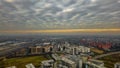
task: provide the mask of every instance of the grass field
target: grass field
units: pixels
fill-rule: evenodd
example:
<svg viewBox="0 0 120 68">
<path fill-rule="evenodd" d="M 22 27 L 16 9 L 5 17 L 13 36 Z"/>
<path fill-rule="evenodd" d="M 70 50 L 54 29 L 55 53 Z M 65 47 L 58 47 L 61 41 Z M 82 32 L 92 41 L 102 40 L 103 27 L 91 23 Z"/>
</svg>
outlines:
<svg viewBox="0 0 120 68">
<path fill-rule="evenodd" d="M 104 52 L 105 51 L 95 48 L 91 48 L 91 51 L 96 53 L 99 54 L 103 54 Z"/>
<path fill-rule="evenodd" d="M 116 54 L 104 57 L 99 59 L 100 60 L 104 61 L 106 67 L 109 68 L 114 68 L 114 64 L 118 62 L 120 62 L 120 53 L 118 54 Z"/>
<path fill-rule="evenodd" d="M 43 56 L 30 56 L 32 57 L 27 57 L 15 58 L 7 59 L 3 61 L 0 61 L 0 65 L 1 67 L 0 68 L 7 67 L 12 66 L 16 66 L 18 68 L 25 68 L 25 65 L 31 63 L 35 65 L 37 67 L 39 67 L 41 63 L 41 61 L 46 60 L 48 59 Z M 2 67 L 2 66 L 3 66 L 4 67 Z"/>
</svg>

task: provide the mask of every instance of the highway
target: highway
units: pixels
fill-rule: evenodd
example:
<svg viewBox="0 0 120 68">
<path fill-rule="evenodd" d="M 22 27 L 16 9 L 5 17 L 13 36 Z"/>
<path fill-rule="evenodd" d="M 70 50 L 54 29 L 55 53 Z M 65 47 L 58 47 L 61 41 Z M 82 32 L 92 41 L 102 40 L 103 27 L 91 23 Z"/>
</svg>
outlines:
<svg viewBox="0 0 120 68">
<path fill-rule="evenodd" d="M 120 51 L 116 51 L 118 52 L 113 52 L 105 54 L 100 55 L 93 57 L 93 59 L 97 59 L 107 56 L 120 53 Z"/>
</svg>

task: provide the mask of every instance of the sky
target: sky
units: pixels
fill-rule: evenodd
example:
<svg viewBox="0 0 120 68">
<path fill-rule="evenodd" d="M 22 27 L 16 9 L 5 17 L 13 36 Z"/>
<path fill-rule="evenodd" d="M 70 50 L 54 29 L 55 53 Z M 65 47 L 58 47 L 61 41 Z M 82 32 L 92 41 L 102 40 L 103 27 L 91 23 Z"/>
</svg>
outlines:
<svg viewBox="0 0 120 68">
<path fill-rule="evenodd" d="M 7 33 L 14 32 L 24 32 L 28 31 L 29 32 L 33 31 L 34 32 L 45 32 L 41 30 L 45 30 L 49 32 L 71 32 L 76 32 L 76 30 L 78 30 L 77 32 L 83 32 L 82 30 L 90 32 L 90 31 L 95 29 L 98 32 L 106 32 L 102 29 L 104 29 L 108 32 L 113 32 L 113 31 L 120 32 L 120 0 L 0 0 L 0 33 L 5 32 L 9 32 Z M 84 30 L 86 29 L 91 29 L 91 30 Z M 116 30 L 111 30 L 114 29 Z M 71 30 L 73 31 L 68 31 Z M 108 31 L 107 30 L 108 28 Z M 53 31 L 50 31 L 51 30 Z"/>
</svg>

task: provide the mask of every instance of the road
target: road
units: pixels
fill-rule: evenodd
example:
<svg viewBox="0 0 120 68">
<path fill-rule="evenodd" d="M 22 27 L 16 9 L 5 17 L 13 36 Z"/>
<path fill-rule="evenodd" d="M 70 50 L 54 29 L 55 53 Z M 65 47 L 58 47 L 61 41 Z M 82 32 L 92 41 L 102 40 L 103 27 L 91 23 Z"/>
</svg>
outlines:
<svg viewBox="0 0 120 68">
<path fill-rule="evenodd" d="M 97 59 L 107 56 L 120 53 L 120 51 L 116 51 L 118 52 L 113 52 L 105 54 L 100 55 L 93 57 L 93 59 Z"/>
</svg>

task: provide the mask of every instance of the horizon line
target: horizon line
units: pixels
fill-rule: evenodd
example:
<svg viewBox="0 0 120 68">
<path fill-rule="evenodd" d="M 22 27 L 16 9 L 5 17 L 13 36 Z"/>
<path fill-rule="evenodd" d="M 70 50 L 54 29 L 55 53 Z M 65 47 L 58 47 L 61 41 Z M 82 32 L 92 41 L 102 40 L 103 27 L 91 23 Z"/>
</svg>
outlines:
<svg viewBox="0 0 120 68">
<path fill-rule="evenodd" d="M 104 33 L 109 32 L 115 32 L 120 33 L 120 29 L 55 29 L 47 30 L 49 29 L 45 30 L 1 30 L 0 33 L 72 33 L 77 32 L 78 33 L 82 32 L 87 33 L 93 33 L 106 32 Z"/>
</svg>

